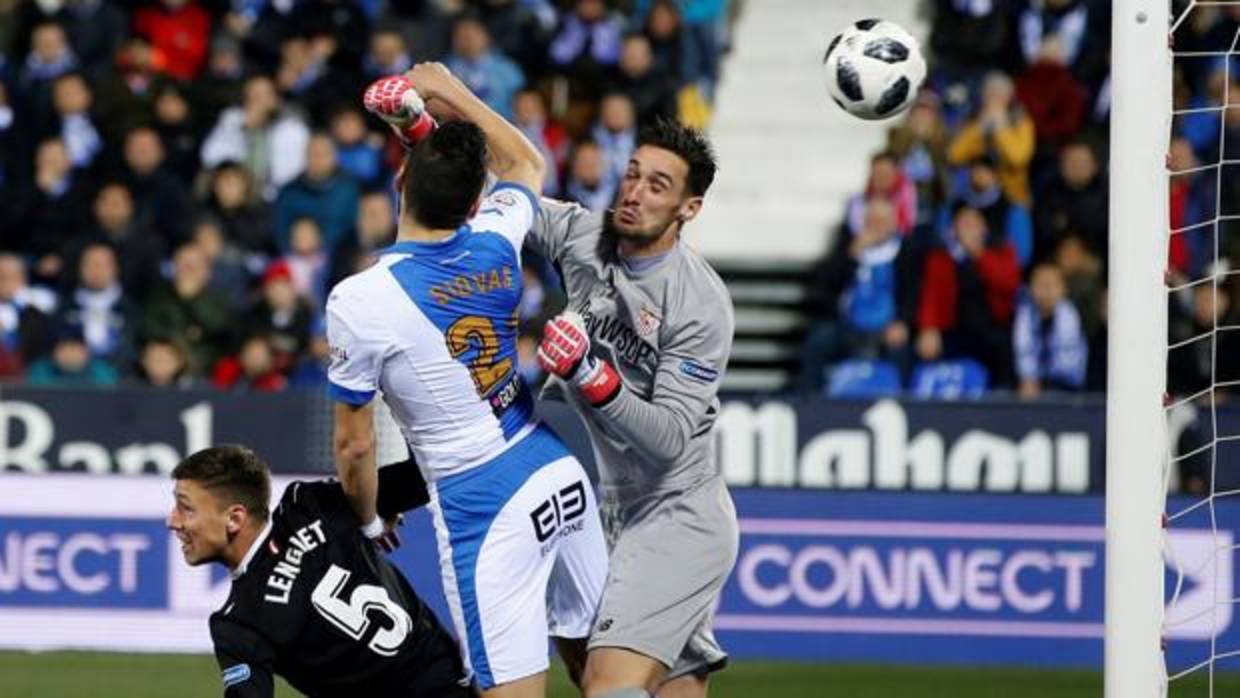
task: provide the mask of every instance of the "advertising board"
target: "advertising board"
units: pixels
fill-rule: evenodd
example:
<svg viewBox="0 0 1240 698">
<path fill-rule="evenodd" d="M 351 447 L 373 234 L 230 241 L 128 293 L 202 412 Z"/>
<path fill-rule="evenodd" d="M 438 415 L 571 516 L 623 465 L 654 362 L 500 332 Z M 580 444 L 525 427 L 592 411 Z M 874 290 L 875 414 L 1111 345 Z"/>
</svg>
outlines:
<svg viewBox="0 0 1240 698">
<path fill-rule="evenodd" d="M 1099 667 L 1102 655 L 1105 561 L 1102 499 L 1094 496 L 923 494 L 736 488 L 733 493 L 741 523 L 739 558 L 717 609 L 716 628 L 734 657 L 821 661 L 1072 666 Z M 187 567 L 162 521 L 171 504 L 171 482 L 162 478 L 101 478 L 82 475 L 0 476 L 0 648 L 209 652 L 206 617 L 225 600 L 230 579 L 219 566 Z M 1240 629 L 1232 618 L 1236 561 L 1232 548 L 1240 505 L 1223 499 L 1212 507 L 1218 530 L 1210 526 L 1210 507 L 1200 507 L 1170 526 L 1168 656 L 1172 666 L 1186 666 L 1209 656 L 1212 641 L 1217 652 L 1240 649 Z M 394 560 L 439 615 L 446 619 L 429 516 L 420 510 L 411 515 Z M 276 486 L 277 495 L 290 479 L 282 476 Z"/>
</svg>

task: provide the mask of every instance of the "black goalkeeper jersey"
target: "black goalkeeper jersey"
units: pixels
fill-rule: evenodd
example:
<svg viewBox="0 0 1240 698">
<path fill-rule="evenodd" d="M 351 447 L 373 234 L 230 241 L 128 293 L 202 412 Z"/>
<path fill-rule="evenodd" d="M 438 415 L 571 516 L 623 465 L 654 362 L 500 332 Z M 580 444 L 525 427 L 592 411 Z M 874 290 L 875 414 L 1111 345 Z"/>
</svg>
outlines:
<svg viewBox="0 0 1240 698">
<path fill-rule="evenodd" d="M 269 533 L 260 537 L 251 557 L 237 570 L 227 603 L 210 617 L 210 629 L 228 698 L 270 698 L 273 694 L 273 674 L 279 674 L 302 693 L 312 697 L 471 697 L 473 692 L 459 684 L 464 674 L 456 643 L 377 546 L 365 538 L 338 481 L 291 483 L 272 515 Z M 386 514 L 412 507 L 411 502 L 393 503 L 390 494 L 415 490 L 392 486 L 397 466 L 380 469 L 380 512 Z"/>
</svg>

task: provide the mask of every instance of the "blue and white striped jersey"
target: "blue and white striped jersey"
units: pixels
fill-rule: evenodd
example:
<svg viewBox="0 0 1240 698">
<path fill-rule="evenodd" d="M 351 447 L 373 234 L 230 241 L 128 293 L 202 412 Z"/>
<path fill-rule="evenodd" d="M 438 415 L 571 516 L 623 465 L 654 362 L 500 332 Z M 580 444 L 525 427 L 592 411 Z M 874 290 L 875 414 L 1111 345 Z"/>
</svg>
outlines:
<svg viewBox="0 0 1240 698">
<path fill-rule="evenodd" d="M 429 482 L 463 471 L 492 459 L 532 428 L 533 398 L 517 372 L 517 311 L 522 292 L 520 249 L 537 210 L 538 199 L 519 184 L 501 182 L 483 199 L 479 212 L 448 239 L 436 242 L 400 241 L 383 251 L 377 264 L 337 284 L 327 300 L 327 336 L 331 347 L 330 392 L 334 399 L 351 404 L 366 404 L 380 390 Z"/>
</svg>

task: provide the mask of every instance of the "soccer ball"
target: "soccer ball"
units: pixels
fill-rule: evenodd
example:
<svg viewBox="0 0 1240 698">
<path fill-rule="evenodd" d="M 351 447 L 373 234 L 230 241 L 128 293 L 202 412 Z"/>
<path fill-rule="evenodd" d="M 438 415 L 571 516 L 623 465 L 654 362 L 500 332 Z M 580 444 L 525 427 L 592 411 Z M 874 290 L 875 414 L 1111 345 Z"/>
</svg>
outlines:
<svg viewBox="0 0 1240 698">
<path fill-rule="evenodd" d="M 918 41 L 902 27 L 892 22 L 879 19 L 864 19 L 854 23 L 833 38 L 822 58 L 827 87 L 834 101 L 847 112 L 862 119 L 873 120 L 890 118 L 902 112 L 910 106 L 926 75 L 926 64 Z"/>
</svg>

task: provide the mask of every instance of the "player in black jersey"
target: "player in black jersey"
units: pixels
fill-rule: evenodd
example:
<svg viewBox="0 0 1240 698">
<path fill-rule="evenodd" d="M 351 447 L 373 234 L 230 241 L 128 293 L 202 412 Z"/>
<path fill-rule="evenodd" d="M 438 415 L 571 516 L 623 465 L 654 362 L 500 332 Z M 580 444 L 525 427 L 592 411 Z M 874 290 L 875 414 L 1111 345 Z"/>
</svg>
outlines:
<svg viewBox="0 0 1240 698">
<path fill-rule="evenodd" d="M 220 563 L 231 569 L 233 580 L 228 602 L 210 617 L 210 628 L 227 698 L 271 698 L 274 673 L 282 676 L 295 688 L 311 697 L 470 698 L 475 694 L 462 684 L 464 671 L 456 644 L 376 544 L 365 537 L 339 483 L 332 481 L 298 481 L 289 485 L 274 512 L 269 515 L 271 484 L 268 466 L 246 447 L 224 446 L 202 450 L 186 458 L 173 470 L 175 503 L 167 522 L 179 539 L 188 564 Z M 386 519 L 427 502 L 426 487 L 415 463 L 408 461 L 380 469 L 378 511 Z"/>
</svg>

